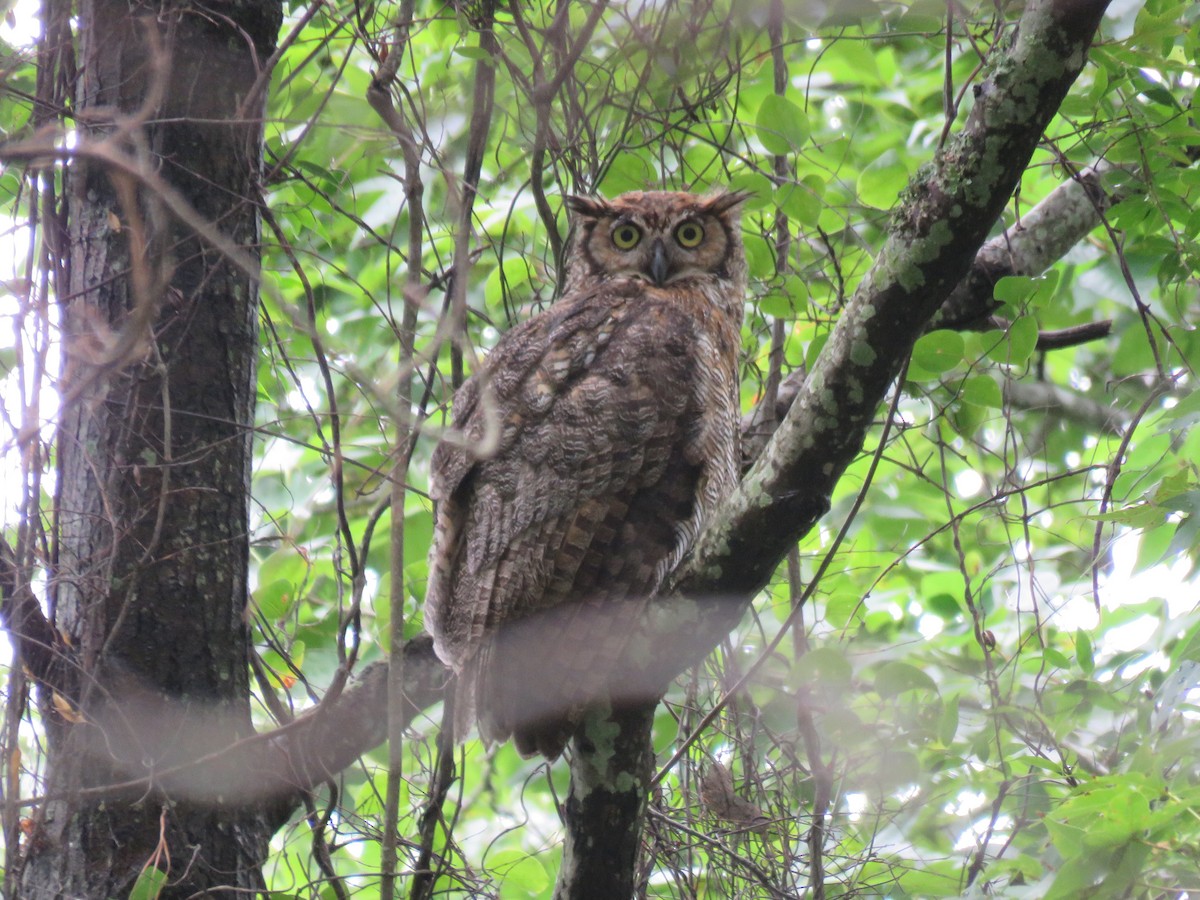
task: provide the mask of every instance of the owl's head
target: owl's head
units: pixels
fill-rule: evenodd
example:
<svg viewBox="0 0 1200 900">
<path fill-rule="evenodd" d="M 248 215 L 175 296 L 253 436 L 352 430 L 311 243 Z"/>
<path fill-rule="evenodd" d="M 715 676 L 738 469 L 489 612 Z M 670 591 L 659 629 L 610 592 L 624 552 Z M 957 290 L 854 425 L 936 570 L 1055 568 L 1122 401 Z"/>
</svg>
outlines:
<svg viewBox="0 0 1200 900">
<path fill-rule="evenodd" d="M 705 196 L 681 192 L 637 192 L 626 193 L 612 200 L 575 196 L 565 198 L 573 214 L 573 237 L 568 258 L 564 294 L 569 294 L 612 278 L 624 277 L 643 280 L 654 285 L 705 286 L 717 282 L 741 295 L 745 290 L 746 266 L 740 231 L 740 206 L 748 194 L 731 190 Z"/>
</svg>

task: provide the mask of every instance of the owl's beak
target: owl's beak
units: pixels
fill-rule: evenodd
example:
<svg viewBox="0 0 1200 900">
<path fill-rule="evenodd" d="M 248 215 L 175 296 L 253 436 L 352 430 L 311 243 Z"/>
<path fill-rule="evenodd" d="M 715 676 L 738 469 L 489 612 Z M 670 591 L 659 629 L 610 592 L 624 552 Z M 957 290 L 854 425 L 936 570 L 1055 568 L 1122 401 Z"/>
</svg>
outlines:
<svg viewBox="0 0 1200 900">
<path fill-rule="evenodd" d="M 652 249 L 652 258 L 650 262 L 650 273 L 656 286 L 663 286 L 666 282 L 669 272 L 669 266 L 662 239 L 655 239 Z"/>
</svg>

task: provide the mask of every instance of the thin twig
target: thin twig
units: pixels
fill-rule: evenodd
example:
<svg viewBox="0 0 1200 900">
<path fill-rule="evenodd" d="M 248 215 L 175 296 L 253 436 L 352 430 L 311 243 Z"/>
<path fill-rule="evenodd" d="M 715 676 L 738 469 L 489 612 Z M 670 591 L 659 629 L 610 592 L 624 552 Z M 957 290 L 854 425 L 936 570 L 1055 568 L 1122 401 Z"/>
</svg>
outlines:
<svg viewBox="0 0 1200 900">
<path fill-rule="evenodd" d="M 408 41 L 415 11 L 415 0 L 403 0 L 395 20 L 393 48 L 368 89 L 368 100 L 398 139 L 404 160 L 404 180 L 408 219 L 408 248 L 398 360 L 402 374 L 396 385 L 396 405 L 407 413 L 395 423 L 390 503 L 392 526 L 389 553 L 391 579 L 390 608 L 390 665 L 387 684 L 388 737 L 388 771 L 381 851 L 381 898 L 391 900 L 397 895 L 397 847 L 401 782 L 403 778 L 404 638 L 406 587 L 404 575 L 405 541 L 405 499 L 407 491 L 406 448 L 413 432 L 411 412 L 412 378 L 417 317 L 422 295 L 422 269 L 424 216 L 420 150 L 412 131 L 392 103 L 391 89 L 402 57 L 409 52 Z"/>
</svg>

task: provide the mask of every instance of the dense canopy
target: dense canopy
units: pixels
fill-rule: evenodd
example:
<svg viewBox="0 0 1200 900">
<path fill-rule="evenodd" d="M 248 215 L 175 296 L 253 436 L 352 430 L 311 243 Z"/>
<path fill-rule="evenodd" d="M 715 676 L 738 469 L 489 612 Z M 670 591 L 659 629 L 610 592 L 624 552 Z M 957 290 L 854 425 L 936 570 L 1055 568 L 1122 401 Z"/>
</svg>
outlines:
<svg viewBox="0 0 1200 900">
<path fill-rule="evenodd" d="M 564 196 L 648 188 L 749 190 L 743 224 L 751 280 L 742 335 L 744 489 L 683 568 L 647 634 L 691 636 L 639 666 L 681 672 L 653 716 L 657 763 L 634 878 L 642 897 L 934 896 L 1177 897 L 1200 888 L 1200 777 L 1194 688 L 1200 684 L 1200 615 L 1194 578 L 1200 529 L 1200 335 L 1200 123 L 1200 11 L 1184 0 L 1113 1 L 1093 39 L 1083 23 L 1106 4 L 1042 0 L 1025 10 L 990 4 L 779 2 L 295 2 L 286 2 L 276 51 L 243 39 L 233 50 L 267 80 L 262 178 L 245 192 L 262 216 L 250 509 L 247 696 L 253 729 L 264 735 L 325 701 L 347 745 L 323 757 L 279 818 L 261 876 L 272 897 L 374 897 L 392 889 L 449 896 L 550 897 L 563 862 L 562 812 L 575 771 L 472 740 L 439 757 L 436 683 L 412 711 L 386 696 L 389 652 L 408 646 L 407 678 L 438 679 L 420 634 L 432 520 L 427 469 L 454 390 L 503 331 L 554 301 L 569 219 Z M 0 33 L 11 50 L 0 64 L 0 192 L 10 224 L 0 230 L 0 466 L 6 579 L 6 622 L 26 668 L 8 665 L 3 824 L 9 889 L 36 839 L 47 782 L 47 730 L 70 730 L 92 713 L 37 667 L 17 596 L 33 596 L 69 645 L 73 636 L 53 616 L 66 457 L 59 430 L 74 402 L 62 356 L 67 183 L 84 158 L 122 184 L 166 198 L 139 222 L 117 203 L 112 233 L 127 235 L 164 217 L 225 233 L 216 212 L 177 209 L 130 112 L 126 144 L 88 136 L 64 35 L 86 33 L 96 9 L 44 0 L 40 30 L 23 28 L 24 3 Z M 141 332 L 97 327 L 97 370 L 155 363 Z M 185 876 L 178 849 L 128 862 L 142 898 Z M 252 241 L 200 233 L 205 248 L 235 270 Z M 1038 15 L 1065 17 L 1063 44 L 1042 43 Z M 194 651 L 158 649 L 187 667 Z"/>
</svg>

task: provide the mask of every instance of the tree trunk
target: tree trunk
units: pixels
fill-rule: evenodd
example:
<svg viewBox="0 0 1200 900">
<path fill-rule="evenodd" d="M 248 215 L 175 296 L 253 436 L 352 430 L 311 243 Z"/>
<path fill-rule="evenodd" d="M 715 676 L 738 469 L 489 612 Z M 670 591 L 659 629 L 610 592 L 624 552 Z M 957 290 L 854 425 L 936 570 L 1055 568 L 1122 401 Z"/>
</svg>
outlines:
<svg viewBox="0 0 1200 900">
<path fill-rule="evenodd" d="M 592 709 L 571 739 L 570 790 L 562 809 L 565 829 L 563 860 L 554 895 L 555 900 L 592 900 L 596 898 L 626 898 L 634 896 L 642 827 L 655 760 L 651 738 L 656 701 L 609 711 L 607 707 Z"/>
<path fill-rule="evenodd" d="M 21 881 L 23 897 L 125 897 L 147 865 L 165 873 L 165 898 L 261 888 L 260 868 L 271 835 L 264 814 L 230 804 L 218 779 L 173 778 L 169 795 L 155 785 L 163 773 L 251 734 L 247 655 L 248 497 L 256 374 L 260 172 L 264 89 L 259 68 L 272 54 L 283 13 L 280 1 L 212 3 L 86 0 L 80 6 L 76 152 L 66 174 L 69 203 L 69 282 L 58 285 L 64 350 L 56 507 L 59 537 L 50 596 L 54 624 L 67 643 L 59 673 L 42 692 L 49 744 L 46 804 L 38 810 Z M 202 220 L 242 250 L 237 266 L 192 227 Z"/>
</svg>

